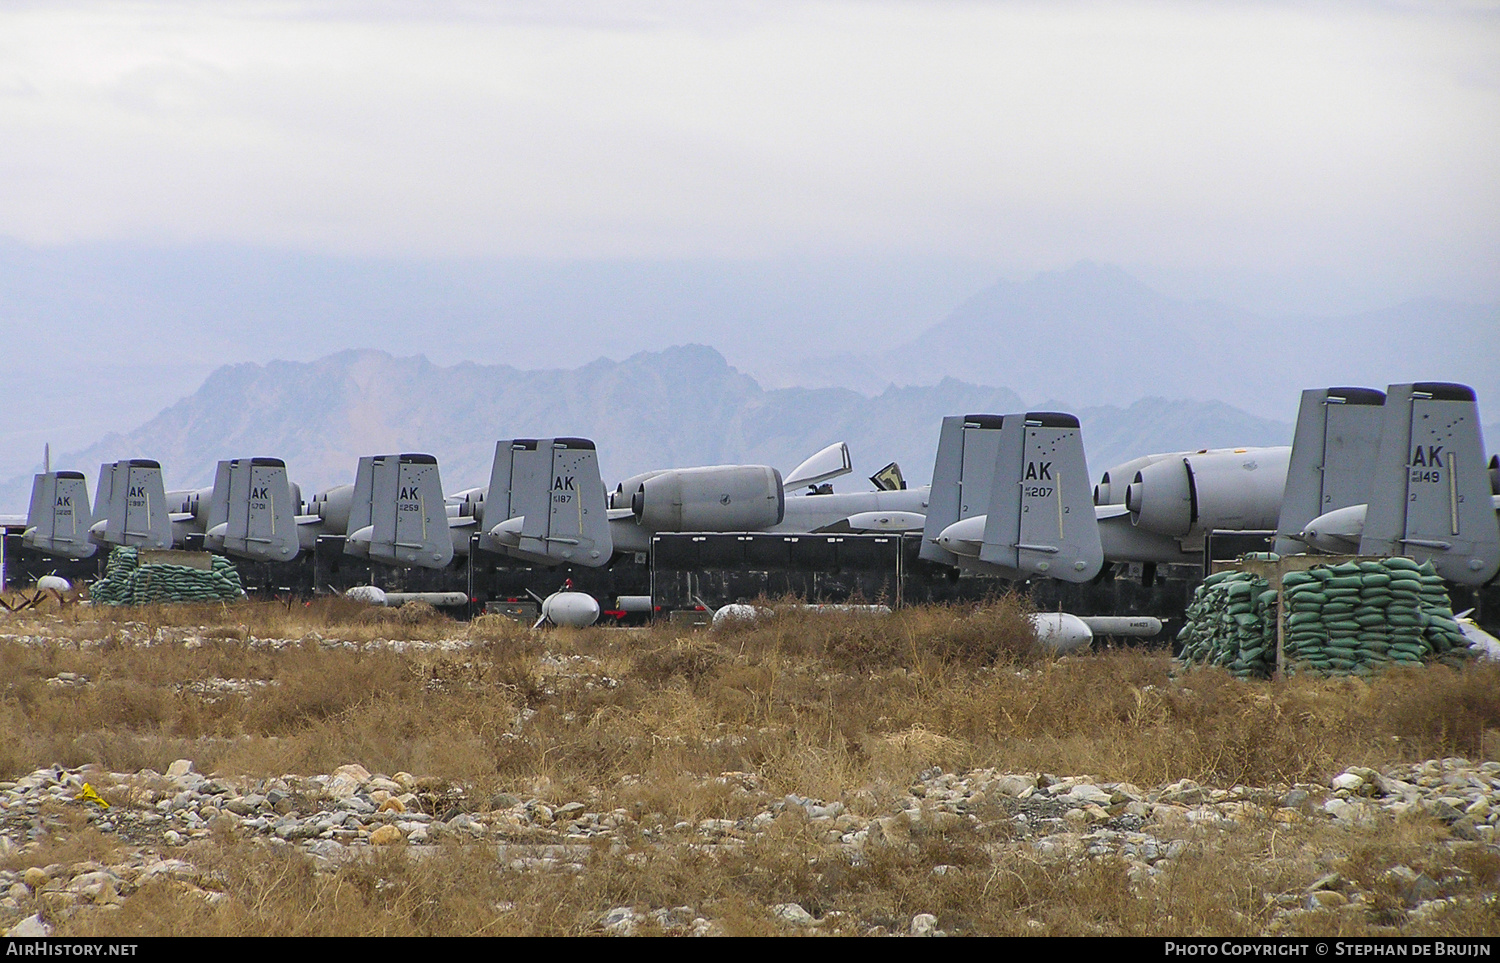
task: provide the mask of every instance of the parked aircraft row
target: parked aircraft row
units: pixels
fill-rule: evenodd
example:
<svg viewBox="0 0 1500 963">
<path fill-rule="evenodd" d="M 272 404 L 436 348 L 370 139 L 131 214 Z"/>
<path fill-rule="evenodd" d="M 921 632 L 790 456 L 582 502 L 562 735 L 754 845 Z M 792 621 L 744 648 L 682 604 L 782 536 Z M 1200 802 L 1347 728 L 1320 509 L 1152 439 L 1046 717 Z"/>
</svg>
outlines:
<svg viewBox="0 0 1500 963">
<path fill-rule="evenodd" d="M 1111 468 L 1090 489 L 1078 418 L 1057 412 L 954 416 L 943 419 L 931 485 L 908 490 L 894 463 L 873 477 L 875 491 L 834 494 L 831 481 L 852 471 L 845 445 L 830 445 L 785 476 L 770 466 L 740 465 L 663 470 L 636 475 L 605 491 L 593 441 L 577 437 L 498 441 L 488 485 L 445 497 L 435 457 L 418 453 L 361 457 L 353 482 L 303 500 L 280 459 L 259 457 L 220 461 L 212 489 L 166 492 L 158 462 L 133 458 L 102 466 L 93 509 L 81 472 L 47 470 L 35 479 L 23 543 L 59 556 L 88 557 L 100 546 L 173 547 L 196 533 L 206 549 L 257 561 L 287 561 L 312 548 L 321 535 L 342 536 L 346 553 L 396 566 L 441 568 L 469 552 L 473 534 L 479 549 L 536 563 L 602 566 L 623 555 L 649 552 L 652 534 L 668 532 L 923 532 L 921 558 L 953 567 L 1015 578 L 1048 577 L 1077 583 L 1094 579 L 1108 562 L 1200 563 L 1209 531 L 1275 531 L 1277 550 L 1401 554 L 1432 560 L 1445 579 L 1481 585 L 1500 571 L 1500 470 L 1486 465 L 1474 392 L 1463 385 L 1412 382 L 1387 389 L 1333 388 L 1304 391 L 1292 447 L 1223 449 L 1148 455 Z"/>
</svg>

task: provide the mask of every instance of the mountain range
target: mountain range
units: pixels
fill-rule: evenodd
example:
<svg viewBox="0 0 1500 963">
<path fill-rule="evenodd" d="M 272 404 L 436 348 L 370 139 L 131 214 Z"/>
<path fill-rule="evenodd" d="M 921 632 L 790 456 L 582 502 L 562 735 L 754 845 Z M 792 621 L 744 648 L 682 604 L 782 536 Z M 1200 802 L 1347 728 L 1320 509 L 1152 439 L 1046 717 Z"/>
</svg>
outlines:
<svg viewBox="0 0 1500 963">
<path fill-rule="evenodd" d="M 873 396 L 842 388 L 764 388 L 707 346 L 687 345 L 567 370 L 533 370 L 469 363 L 443 367 L 421 356 L 402 358 L 369 349 L 340 352 L 308 363 L 237 364 L 218 369 L 193 393 L 131 432 L 111 435 L 81 451 L 53 458 L 56 466 L 83 469 L 93 486 L 98 464 L 129 456 L 160 460 L 169 489 L 210 486 L 217 459 L 256 454 L 281 456 L 306 493 L 350 481 L 358 456 L 389 451 L 424 451 L 438 456 L 446 490 L 487 484 L 496 439 L 572 434 L 596 439 L 604 476 L 611 482 L 648 469 L 723 463 L 765 463 L 787 472 L 809 454 L 833 442 L 846 441 L 853 454 L 857 480 L 837 483 L 839 487 L 867 488 L 863 478 L 895 459 L 913 486 L 929 481 L 941 417 L 952 413 L 1017 411 L 1026 407 L 1014 392 L 947 379 L 930 386 L 888 388 Z M 1287 444 L 1290 424 L 1258 418 L 1222 404 L 1144 399 L 1126 408 L 1101 406 L 1079 409 L 1094 473 L 1142 451 L 1201 446 Z M 24 506 L 30 478 L 23 474 L 0 486 L 2 503 Z"/>
<path fill-rule="evenodd" d="M 1265 318 L 1213 301 L 1186 301 L 1167 297 L 1117 267 L 1083 262 L 1065 271 L 1045 272 L 1023 282 L 1000 281 L 968 298 L 943 319 L 900 345 L 877 350 L 843 352 L 799 364 L 788 379 L 802 385 L 833 384 L 872 392 L 889 383 L 918 383 L 933 373 L 981 384 L 1003 384 L 1034 404 L 1056 398 L 1074 406 L 1102 405 L 1149 396 L 1222 400 L 1264 417 L 1293 419 L 1298 391 L 1311 386 L 1387 384 L 1421 380 L 1453 381 L 1473 385 L 1482 400 L 1500 395 L 1500 307 L 1428 300 L 1335 318 L 1301 317 Z"/>
<path fill-rule="evenodd" d="M 976 411 L 1069 410 L 1082 417 L 1092 472 L 1149 450 L 1288 443 L 1300 388 L 1441 379 L 1472 384 L 1484 402 L 1500 394 L 1500 306 L 1425 300 L 1337 318 L 1266 318 L 1217 302 L 1173 299 L 1114 266 L 1088 263 L 977 289 L 958 268 L 879 272 L 863 266 L 575 265 L 562 269 L 510 263 L 492 277 L 482 265 L 382 265 L 223 251 L 49 253 L 0 244 L 0 323 L 15 338 L 8 381 L 13 415 L 0 431 L 0 509 L 23 509 L 42 440 L 57 441 L 54 465 L 95 473 L 100 462 L 128 456 L 157 457 L 172 488 L 207 485 L 217 459 L 263 453 L 286 458 L 296 480 L 313 490 L 350 480 L 358 456 L 397 449 L 437 454 L 450 490 L 485 483 L 496 438 L 571 433 L 595 438 L 609 480 L 652 468 L 730 462 L 766 462 L 786 471 L 828 442 L 848 441 L 861 477 L 896 459 L 914 485 L 927 480 L 942 415 Z M 603 356 L 628 344 L 644 349 Z"/>
</svg>

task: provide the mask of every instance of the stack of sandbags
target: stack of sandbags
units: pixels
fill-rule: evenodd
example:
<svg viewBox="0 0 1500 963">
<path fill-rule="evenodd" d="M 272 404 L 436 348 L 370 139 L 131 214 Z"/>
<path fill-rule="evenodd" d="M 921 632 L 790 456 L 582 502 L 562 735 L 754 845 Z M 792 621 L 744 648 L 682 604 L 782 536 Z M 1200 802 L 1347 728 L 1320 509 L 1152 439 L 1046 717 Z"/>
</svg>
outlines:
<svg viewBox="0 0 1500 963">
<path fill-rule="evenodd" d="M 1386 665 L 1418 665 L 1433 657 L 1452 662 L 1468 658 L 1467 643 L 1453 615 L 1446 588 L 1429 561 L 1420 565 L 1405 557 L 1342 563 L 1283 575 L 1285 634 L 1284 654 L 1288 670 L 1321 674 L 1366 673 Z"/>
<path fill-rule="evenodd" d="M 1182 662 L 1222 666 L 1239 678 L 1270 677 L 1275 665 L 1276 643 L 1275 592 L 1266 580 L 1247 572 L 1220 572 L 1209 576 L 1199 585 L 1185 614 L 1186 623 L 1177 636 L 1182 648 L 1178 657 Z"/>
<path fill-rule="evenodd" d="M 111 551 L 106 568 L 106 575 L 90 587 L 90 599 L 107 604 L 130 605 L 170 602 L 211 601 L 240 598 L 244 594 L 237 571 L 229 559 L 213 555 L 210 570 L 171 564 L 140 565 L 137 550 L 133 547 L 116 547 Z"/>
</svg>

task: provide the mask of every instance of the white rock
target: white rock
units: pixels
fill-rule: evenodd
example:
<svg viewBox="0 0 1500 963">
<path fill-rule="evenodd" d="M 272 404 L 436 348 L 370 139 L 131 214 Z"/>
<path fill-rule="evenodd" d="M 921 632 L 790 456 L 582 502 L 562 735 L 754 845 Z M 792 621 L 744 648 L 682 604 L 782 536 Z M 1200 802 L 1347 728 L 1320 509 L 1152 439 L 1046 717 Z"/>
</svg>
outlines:
<svg viewBox="0 0 1500 963">
<path fill-rule="evenodd" d="M 1014 797 L 1021 797 L 1036 789 L 1036 777 L 1013 774 L 1000 777 L 992 785 L 993 790 L 1004 795 Z"/>
<path fill-rule="evenodd" d="M 1352 792 L 1356 792 L 1364 783 L 1364 779 L 1359 775 L 1352 772 L 1345 772 L 1334 778 L 1331 783 L 1332 788 L 1336 790 L 1342 789 Z"/>
<path fill-rule="evenodd" d="M 1075 786 L 1066 793 L 1058 798 L 1063 801 L 1071 802 L 1077 804 L 1092 803 L 1106 807 L 1112 799 L 1112 794 L 1094 785 L 1088 784 L 1080 784 Z"/>
<path fill-rule="evenodd" d="M 929 937 L 935 935 L 937 928 L 937 919 L 935 915 L 928 913 L 915 914 L 910 923 L 910 933 L 914 936 Z"/>
<path fill-rule="evenodd" d="M 815 923 L 814 917 L 798 903 L 784 903 L 773 906 L 773 914 L 779 922 L 797 925 L 811 925 Z"/>
<path fill-rule="evenodd" d="M 602 927 L 608 932 L 618 935 L 631 935 L 636 927 L 636 915 L 633 909 L 627 906 L 614 907 L 607 912 L 601 921 Z"/>
<path fill-rule="evenodd" d="M 42 920 L 39 914 L 35 914 L 22 920 L 5 933 L 10 937 L 33 938 L 43 938 L 51 936 L 53 929 L 51 925 Z"/>
<path fill-rule="evenodd" d="M 357 793 L 362 786 L 371 779 L 371 774 L 363 767 L 357 764 L 350 764 L 339 767 L 331 774 L 325 787 L 326 791 L 336 799 L 346 799 Z"/>
</svg>

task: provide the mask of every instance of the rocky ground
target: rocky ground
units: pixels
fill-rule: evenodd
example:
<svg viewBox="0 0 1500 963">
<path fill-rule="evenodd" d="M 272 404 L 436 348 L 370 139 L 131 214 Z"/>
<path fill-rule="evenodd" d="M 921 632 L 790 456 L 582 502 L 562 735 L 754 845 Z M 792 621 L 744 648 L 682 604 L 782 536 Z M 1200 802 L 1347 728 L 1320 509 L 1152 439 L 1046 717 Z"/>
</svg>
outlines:
<svg viewBox="0 0 1500 963">
<path fill-rule="evenodd" d="M 1151 887 L 1194 840 L 1247 831 L 1251 826 L 1325 824 L 1370 827 L 1411 812 L 1426 812 L 1448 828 L 1445 848 L 1493 848 L 1499 819 L 1500 763 L 1448 758 L 1392 770 L 1349 769 L 1325 785 L 1213 788 L 1186 781 L 1151 788 L 1040 773 L 927 771 L 889 811 L 859 816 L 842 802 L 769 794 L 754 773 L 724 773 L 714 779 L 756 811 L 751 817 L 669 823 L 650 813 L 593 810 L 583 800 L 554 804 L 534 796 L 503 793 L 486 800 L 471 799 L 461 787 L 436 785 L 402 772 L 383 776 L 350 764 L 327 774 L 254 779 L 207 776 L 182 759 L 164 773 L 45 769 L 0 786 L 0 856 L 9 864 L 54 833 L 76 831 L 81 821 L 122 843 L 116 861 L 61 863 L 0 872 L 0 920 L 9 935 L 45 935 L 84 910 L 108 913 L 146 884 L 165 883 L 210 902 L 224 898 L 222 882 L 198 867 L 197 855 L 220 838 L 239 837 L 302 850 L 325 872 L 393 846 L 417 860 L 452 843 L 492 847 L 503 870 L 518 873 L 583 873 L 599 847 L 623 849 L 643 839 L 659 847 L 714 851 L 746 845 L 784 821 L 795 820 L 857 862 L 868 847 L 908 844 L 915 834 L 965 825 L 978 831 L 996 853 L 1019 853 L 1041 861 L 1123 860 L 1133 884 Z M 1371 896 L 1337 873 L 1328 873 L 1303 890 L 1277 894 L 1270 932 L 1289 926 L 1299 914 L 1330 909 L 1357 916 L 1374 911 Z M 624 935 L 650 925 L 651 931 L 710 936 L 721 929 L 703 907 L 616 906 L 597 917 L 597 932 Z M 1400 894 L 1409 922 L 1452 906 L 1466 882 L 1399 865 L 1386 869 L 1381 890 Z M 936 914 L 919 913 L 893 927 L 889 922 L 837 920 L 839 927 L 869 934 L 946 935 Z M 769 908 L 782 926 L 813 932 L 830 924 L 794 902 Z M 958 868 L 937 863 L 930 872 L 939 877 Z"/>
<path fill-rule="evenodd" d="M 758 683 L 770 654 L 711 652 L 697 640 L 630 640 L 661 650 L 652 660 L 611 648 L 612 636 L 505 655 L 445 624 L 427 639 L 353 641 L 308 630 L 296 638 L 124 622 L 16 624 L 0 641 L 27 670 L 6 681 L 9 704 L 50 704 L 53 718 L 80 711 L 90 694 L 169 693 L 173 706 L 265 701 L 289 684 L 269 670 L 292 656 L 305 680 L 392 651 L 410 662 L 380 698 L 480 699 L 515 681 L 529 694 L 498 700 L 483 759 L 522 744 L 539 758 L 474 785 L 425 773 L 373 773 L 346 758 L 376 764 L 338 739 L 354 723 L 380 729 L 393 703 L 363 700 L 316 731 L 333 746 L 307 766 L 331 772 L 272 775 L 291 759 L 217 772 L 215 745 L 252 737 L 165 714 L 151 724 L 174 740 L 168 750 L 114 766 L 182 758 L 161 771 L 52 766 L 0 783 L 0 933 L 15 936 L 185 932 L 265 932 L 270 918 L 242 868 L 262 855 L 279 868 L 294 863 L 313 881 L 353 878 L 369 920 L 382 921 L 402 867 L 479 867 L 431 902 L 463 927 L 471 910 L 496 932 L 707 935 L 757 933 L 939 936 L 981 933 L 1475 935 L 1500 930 L 1500 762 L 1491 761 L 1500 742 L 1489 674 L 1470 687 L 1445 669 L 1440 731 L 1460 724 L 1489 734 L 1470 743 L 1481 762 L 1456 757 L 1352 769 L 1344 760 L 1422 758 L 1457 743 L 1412 741 L 1415 727 L 1375 731 L 1405 690 L 1367 686 L 1246 690 L 1232 680 L 1193 682 L 1226 703 L 1227 735 L 1215 735 L 1212 706 L 1174 690 L 1181 714 L 1167 715 L 1165 670 L 1077 661 L 1104 681 L 1057 713 L 1068 718 L 1103 701 L 1105 708 L 1093 729 L 1010 727 L 969 760 L 1049 767 L 1068 743 L 1166 747 L 1171 763 L 1148 772 L 1252 772 L 1182 761 L 1190 743 L 1226 754 L 1288 754 L 1346 739 L 1300 770 L 1262 767 L 1256 772 L 1336 773 L 1330 779 L 1293 785 L 1174 782 L 1146 787 L 1086 775 L 926 766 L 955 756 L 902 754 L 921 761 L 860 770 L 774 768 L 779 753 L 816 756 L 834 723 L 833 688 L 848 685 L 847 712 L 914 687 L 876 686 L 907 668 L 834 675 L 827 659 L 773 662 L 783 674 Z M 674 686 L 687 717 L 700 710 L 684 677 L 722 671 L 733 698 L 782 699 L 751 719 L 769 750 L 678 768 L 683 742 L 745 741 L 747 729 L 696 724 L 665 732 L 652 717 L 609 738 L 590 725 L 648 702 L 641 693 Z M 955 740 L 973 728 L 941 729 L 944 716 L 975 712 L 965 700 L 1007 680 L 1035 678 L 1040 707 L 1056 706 L 1087 671 L 1046 673 L 1052 662 L 953 674 L 945 706 L 881 728 L 865 747 Z M 607 764 L 549 785 L 545 761 L 557 728 L 569 725 L 569 747 L 597 748 Z M 143 651 L 223 656 L 181 672 L 128 661 Z M 450 715 L 433 713 L 422 739 L 451 743 Z M 654 751 L 668 761 L 673 783 L 638 775 Z M 527 671 L 487 677 L 469 665 L 484 656 Z M 1184 904 L 1184 888 L 1221 909 L 1207 914 Z M 1009 886 L 998 911 L 965 912 Z M 55 755 L 29 749 L 11 775 Z M 1044 750 L 1018 758 L 1011 746 L 1025 737 Z M 711 886 L 680 878 L 727 867 Z M 1145 708 L 1162 714 L 1159 722 L 1119 721 Z M 1336 715 L 1367 695 L 1374 713 Z M 1132 701 L 1109 708 L 1108 696 L 1137 687 Z M 532 904 L 548 898 L 560 908 L 542 920 Z M 113 737 L 124 747 L 141 731 L 123 725 Z M 468 904 L 452 895 L 472 882 L 479 891 Z M 436 932 L 438 926 L 414 925 L 391 932 Z M 288 736 L 257 733 L 268 747 Z"/>
</svg>

